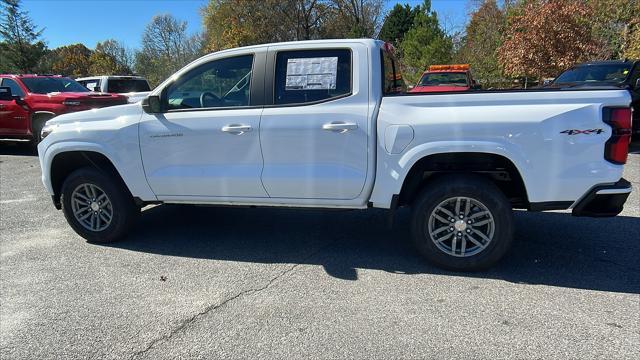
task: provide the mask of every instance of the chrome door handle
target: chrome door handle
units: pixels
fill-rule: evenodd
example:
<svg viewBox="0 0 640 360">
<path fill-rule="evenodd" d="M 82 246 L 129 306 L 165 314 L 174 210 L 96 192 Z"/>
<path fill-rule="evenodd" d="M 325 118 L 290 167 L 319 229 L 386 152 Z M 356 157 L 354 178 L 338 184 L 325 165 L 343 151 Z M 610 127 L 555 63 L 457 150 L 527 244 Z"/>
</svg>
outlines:
<svg viewBox="0 0 640 360">
<path fill-rule="evenodd" d="M 322 129 L 324 130 L 342 133 L 346 132 L 350 130 L 358 129 L 358 125 L 355 123 L 350 123 L 339 121 L 334 121 L 334 122 L 323 124 Z"/>
<path fill-rule="evenodd" d="M 240 135 L 244 133 L 252 130 L 252 128 L 250 125 L 240 124 L 229 124 L 224 126 L 220 129 L 224 132 L 226 132 L 231 134 Z"/>
</svg>

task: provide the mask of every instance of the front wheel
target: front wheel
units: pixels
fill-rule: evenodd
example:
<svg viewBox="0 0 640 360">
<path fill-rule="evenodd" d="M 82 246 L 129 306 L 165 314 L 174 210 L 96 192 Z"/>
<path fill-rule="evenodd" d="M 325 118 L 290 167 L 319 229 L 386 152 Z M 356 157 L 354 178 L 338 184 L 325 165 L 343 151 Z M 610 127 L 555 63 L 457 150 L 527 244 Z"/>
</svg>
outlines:
<svg viewBox="0 0 640 360">
<path fill-rule="evenodd" d="M 498 262 L 507 251 L 513 241 L 513 216 L 510 202 L 494 183 L 480 176 L 470 175 L 450 175 L 441 178 L 427 184 L 425 189 L 414 203 L 412 217 L 412 235 L 415 245 L 428 261 L 441 268 L 458 271 L 474 271 L 486 269 Z"/>
<path fill-rule="evenodd" d="M 134 223 L 139 214 L 140 210 L 120 179 L 112 174 L 87 167 L 75 171 L 66 178 L 62 188 L 62 209 L 66 219 L 75 232 L 90 242 L 103 243 L 113 242 L 123 238 Z"/>
</svg>

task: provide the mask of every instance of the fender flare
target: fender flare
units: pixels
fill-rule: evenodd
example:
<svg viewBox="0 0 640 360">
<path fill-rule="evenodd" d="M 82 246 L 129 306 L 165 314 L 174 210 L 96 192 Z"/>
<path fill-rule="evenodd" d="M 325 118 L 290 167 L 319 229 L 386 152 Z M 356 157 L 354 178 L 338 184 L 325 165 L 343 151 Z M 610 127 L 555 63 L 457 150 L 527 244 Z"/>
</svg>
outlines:
<svg viewBox="0 0 640 360">
<path fill-rule="evenodd" d="M 511 162 L 519 173 L 524 184 L 527 195 L 530 199 L 529 187 L 532 169 L 524 153 L 512 145 L 495 142 L 479 141 L 439 141 L 420 144 L 408 149 L 390 165 L 388 161 L 385 169 L 378 168 L 381 172 L 376 176 L 377 181 L 372 194 L 372 199 L 375 206 L 389 208 L 393 195 L 399 195 L 406 180 L 412 169 L 421 159 L 433 155 L 448 153 L 482 153 L 502 156 Z"/>
</svg>

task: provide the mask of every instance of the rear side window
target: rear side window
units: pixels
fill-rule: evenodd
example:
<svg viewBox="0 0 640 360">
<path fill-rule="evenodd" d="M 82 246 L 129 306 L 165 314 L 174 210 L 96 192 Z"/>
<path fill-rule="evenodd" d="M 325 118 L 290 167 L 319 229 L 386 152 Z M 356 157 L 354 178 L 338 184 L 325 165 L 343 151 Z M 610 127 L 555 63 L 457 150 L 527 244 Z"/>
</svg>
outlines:
<svg viewBox="0 0 640 360">
<path fill-rule="evenodd" d="M 109 79 L 107 92 L 114 93 L 144 92 L 151 90 L 146 80 L 140 79 Z"/>
<path fill-rule="evenodd" d="M 347 49 L 329 49 L 321 50 L 284 51 L 278 53 L 276 59 L 274 103 L 278 105 L 289 104 L 302 104 L 327 100 L 351 94 L 352 90 L 352 83 L 351 51 Z"/>
<path fill-rule="evenodd" d="M 21 87 L 17 84 L 14 80 L 6 78 L 3 78 L 1 82 L 0 86 L 5 87 L 9 87 L 11 90 L 12 95 L 17 95 L 23 98 L 25 94 Z"/>
<path fill-rule="evenodd" d="M 406 86 L 401 74 L 399 65 L 393 54 L 393 46 L 387 43 L 386 42 L 381 51 L 383 69 L 382 73 L 383 91 L 383 95 L 402 93 L 406 91 Z"/>
</svg>

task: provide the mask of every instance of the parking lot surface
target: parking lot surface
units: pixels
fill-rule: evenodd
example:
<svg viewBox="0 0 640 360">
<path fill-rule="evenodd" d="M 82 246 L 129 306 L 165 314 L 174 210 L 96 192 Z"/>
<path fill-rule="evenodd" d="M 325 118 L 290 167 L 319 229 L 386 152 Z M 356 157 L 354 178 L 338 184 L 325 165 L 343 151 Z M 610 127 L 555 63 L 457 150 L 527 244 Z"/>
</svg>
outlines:
<svg viewBox="0 0 640 360">
<path fill-rule="evenodd" d="M 107 246 L 89 244 L 75 234 L 52 204 L 41 182 L 38 159 L 22 147 L 0 143 L 0 359 L 118 359 L 235 358 L 445 358 L 449 359 L 546 358 L 637 359 L 640 349 L 640 153 L 631 154 L 624 175 L 635 187 L 621 216 L 605 219 L 575 218 L 566 212 L 539 213 L 517 212 L 516 242 L 504 261 L 490 271 L 472 274 L 445 272 L 426 264 L 408 242 L 407 211 L 400 212 L 393 228 L 389 230 L 385 211 L 335 211 L 159 206 L 146 208 L 137 227 L 125 241 Z"/>
</svg>

